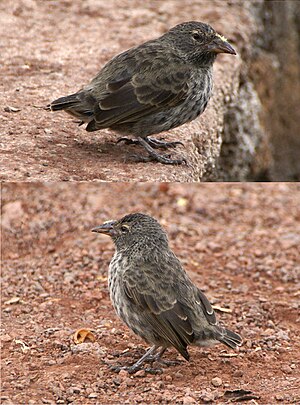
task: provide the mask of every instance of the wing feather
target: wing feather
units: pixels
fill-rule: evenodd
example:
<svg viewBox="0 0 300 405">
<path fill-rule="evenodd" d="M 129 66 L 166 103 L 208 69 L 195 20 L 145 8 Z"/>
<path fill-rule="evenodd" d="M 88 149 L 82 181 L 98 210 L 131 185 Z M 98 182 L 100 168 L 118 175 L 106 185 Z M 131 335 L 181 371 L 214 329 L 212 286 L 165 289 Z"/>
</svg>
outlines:
<svg viewBox="0 0 300 405">
<path fill-rule="evenodd" d="M 127 296 L 133 304 L 138 306 L 140 311 L 159 336 L 173 346 L 188 360 L 189 356 L 186 348 L 194 340 L 194 333 L 187 314 L 184 305 L 176 299 L 174 287 L 169 284 L 167 287 L 168 291 L 165 288 L 161 297 L 154 291 L 147 278 L 142 276 L 134 279 L 128 279 L 125 275 L 124 280 L 124 289 Z M 149 274 L 149 266 L 148 271 Z"/>
<path fill-rule="evenodd" d="M 141 118 L 150 114 L 154 111 L 162 110 L 169 107 L 178 105 L 184 101 L 188 93 L 188 82 L 190 73 L 187 67 L 183 65 L 178 72 L 170 72 L 163 68 L 156 72 L 155 76 L 151 73 L 147 75 L 142 72 L 136 73 L 131 76 L 126 72 L 127 77 L 119 77 L 117 81 L 109 82 L 106 87 L 108 92 L 95 107 L 94 116 L 94 125 L 97 129 L 130 122 L 135 122 Z"/>
</svg>

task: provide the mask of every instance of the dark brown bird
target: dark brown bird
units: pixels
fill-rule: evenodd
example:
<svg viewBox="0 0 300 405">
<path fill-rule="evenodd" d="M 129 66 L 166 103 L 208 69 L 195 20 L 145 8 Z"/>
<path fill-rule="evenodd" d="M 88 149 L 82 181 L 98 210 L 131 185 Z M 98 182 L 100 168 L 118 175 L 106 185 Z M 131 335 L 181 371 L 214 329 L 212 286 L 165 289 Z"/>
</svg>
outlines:
<svg viewBox="0 0 300 405">
<path fill-rule="evenodd" d="M 168 156 L 158 154 L 153 148 L 163 148 L 174 147 L 182 142 L 162 142 L 148 136 L 172 129 L 194 119 L 204 111 L 211 96 L 213 83 L 212 78 L 212 67 L 218 53 L 237 54 L 231 45 L 208 24 L 193 21 L 179 24 L 157 39 L 149 41 L 137 47 L 132 48 L 115 57 L 107 63 L 92 81 L 76 93 L 53 101 L 49 106 L 52 111 L 63 110 L 80 119 L 82 124 L 87 123 L 86 130 L 90 132 L 106 128 L 110 128 L 124 136 L 131 135 L 135 139 L 122 138 L 118 140 L 131 144 L 141 144 L 150 155 L 146 158 L 139 157 L 141 161 L 155 160 L 165 164 L 181 164 L 186 159 L 172 159 Z"/>
<path fill-rule="evenodd" d="M 166 349 L 173 346 L 185 359 L 189 360 L 187 345 L 208 346 L 221 342 L 233 349 L 240 345 L 242 340 L 238 334 L 218 325 L 213 308 L 201 290 L 193 284 L 175 254 L 170 250 L 166 233 L 155 219 L 145 214 L 137 213 L 127 215 L 120 220 L 107 222 L 91 231 L 109 235 L 115 244 L 116 250 L 109 267 L 108 281 L 111 300 L 118 315 L 134 333 L 141 337 L 152 346 L 139 361 L 127 369 L 132 373 L 138 370 L 143 362 L 151 357 L 159 360 Z"/>
</svg>

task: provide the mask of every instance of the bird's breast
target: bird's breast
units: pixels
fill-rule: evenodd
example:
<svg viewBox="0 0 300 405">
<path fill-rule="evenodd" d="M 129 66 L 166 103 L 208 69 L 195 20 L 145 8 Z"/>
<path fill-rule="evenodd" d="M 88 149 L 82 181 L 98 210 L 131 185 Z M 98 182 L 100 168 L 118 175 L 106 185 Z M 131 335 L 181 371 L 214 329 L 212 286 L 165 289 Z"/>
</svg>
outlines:
<svg viewBox="0 0 300 405">
<path fill-rule="evenodd" d="M 111 300 L 116 311 L 119 317 L 124 320 L 124 306 L 126 303 L 126 297 L 124 293 L 123 282 L 123 275 L 128 265 L 128 259 L 122 255 L 116 252 L 113 257 L 109 267 L 108 278 L 108 284 L 110 296 Z"/>
</svg>

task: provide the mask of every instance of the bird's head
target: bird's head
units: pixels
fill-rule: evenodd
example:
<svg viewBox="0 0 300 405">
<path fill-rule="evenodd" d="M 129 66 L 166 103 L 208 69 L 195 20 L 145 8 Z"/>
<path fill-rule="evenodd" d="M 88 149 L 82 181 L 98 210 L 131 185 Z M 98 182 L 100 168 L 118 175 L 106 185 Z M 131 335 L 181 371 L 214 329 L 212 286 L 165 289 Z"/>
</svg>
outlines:
<svg viewBox="0 0 300 405">
<path fill-rule="evenodd" d="M 214 61 L 218 53 L 227 53 L 235 56 L 236 52 L 226 39 L 226 38 L 219 34 L 209 25 L 201 22 L 191 21 L 192 22 L 187 22 L 177 25 L 167 32 L 163 37 L 181 52 L 189 60 L 198 64 L 210 66 Z"/>
<path fill-rule="evenodd" d="M 157 221 L 152 217 L 148 215 L 140 213 L 133 213 L 125 216 L 119 220 L 112 220 L 104 222 L 103 224 L 92 229 L 92 232 L 102 233 L 111 237 L 118 249 L 125 248 L 129 248 L 134 245 L 143 245 L 146 247 L 153 244 L 159 244 L 168 245 L 168 240 L 166 234 Z"/>
</svg>

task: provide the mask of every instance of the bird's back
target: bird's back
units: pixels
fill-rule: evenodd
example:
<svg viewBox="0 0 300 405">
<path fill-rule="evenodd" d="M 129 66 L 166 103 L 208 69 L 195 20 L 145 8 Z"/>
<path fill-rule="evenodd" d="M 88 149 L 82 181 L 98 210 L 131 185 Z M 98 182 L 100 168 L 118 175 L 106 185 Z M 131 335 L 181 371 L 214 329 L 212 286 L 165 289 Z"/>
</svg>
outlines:
<svg viewBox="0 0 300 405">
<path fill-rule="evenodd" d="M 186 61 L 184 56 L 169 47 L 162 41 L 153 40 L 124 52 L 118 55 L 105 65 L 91 82 L 77 93 L 53 101 L 49 107 L 54 111 L 63 110 L 87 123 L 87 131 L 93 131 L 108 127 L 122 134 L 130 134 L 143 137 L 171 129 L 190 121 L 194 119 L 204 111 L 212 93 L 212 68 L 197 68 Z"/>
</svg>

